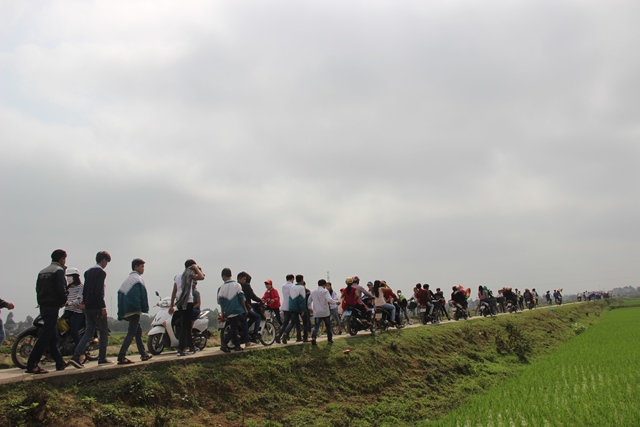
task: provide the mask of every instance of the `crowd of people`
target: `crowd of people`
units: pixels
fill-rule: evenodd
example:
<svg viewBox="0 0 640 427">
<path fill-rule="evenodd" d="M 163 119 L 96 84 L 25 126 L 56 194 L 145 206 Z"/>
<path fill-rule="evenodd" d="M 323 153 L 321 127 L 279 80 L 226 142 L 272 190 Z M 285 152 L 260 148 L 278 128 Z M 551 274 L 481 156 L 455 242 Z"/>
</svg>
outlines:
<svg viewBox="0 0 640 427">
<path fill-rule="evenodd" d="M 220 349 L 224 352 L 241 351 L 259 340 L 260 324 L 269 311 L 277 323 L 276 342 L 287 344 L 295 328 L 297 342 L 310 342 L 315 346 L 320 326 L 325 325 L 328 343 L 333 344 L 333 330 L 340 335 L 343 331 L 342 313 L 348 312 L 373 332 L 376 323 L 375 312 L 381 312 L 390 326 L 401 327 L 421 313 L 435 324 L 443 317 L 450 318 L 444 291 L 437 287 L 433 293 L 428 284 L 416 284 L 409 299 L 398 289 L 395 293 L 384 280 L 369 281 L 366 286 L 361 285 L 358 276 L 348 277 L 340 290 L 336 292 L 331 282 L 321 279 L 317 281 L 317 288 L 309 290 L 303 275 L 288 274 L 280 292 L 273 285 L 273 280 L 264 280 L 265 291 L 260 298 L 251 285 L 252 276 L 243 271 L 237 274 L 235 281 L 229 267 L 221 271 L 222 285 L 218 290 L 217 301 L 221 310 L 220 320 L 229 325 L 229 333 L 222 336 Z M 36 284 L 37 300 L 43 324 L 26 364 L 26 373 L 43 374 L 49 372 L 38 365 L 46 349 L 59 371 L 71 365 L 80 370 L 87 360 L 86 348 L 90 341 L 98 343 L 97 365 L 107 365 L 115 363 L 107 359 L 108 329 L 105 296 L 106 267 L 111 261 L 111 256 L 106 250 L 96 253 L 96 264 L 81 275 L 79 269 L 66 267 L 67 252 L 59 248 L 51 254 L 51 264 L 38 273 Z M 128 321 L 128 330 L 117 356 L 117 364 L 135 363 L 127 357 L 128 350 L 134 339 L 141 360 L 146 361 L 152 358 L 143 345 L 140 317 L 150 310 L 144 278 L 145 260 L 136 257 L 131 263 L 131 271 L 118 290 L 118 320 Z M 199 351 L 192 342 L 191 327 L 200 310 L 200 297 L 196 285 L 206 277 L 194 260 L 188 259 L 184 265 L 184 270 L 174 278 L 169 312 L 180 319 L 179 341 L 177 354 L 180 358 Z M 477 291 L 478 311 L 483 307 L 491 314 L 507 312 L 509 304 L 522 310 L 537 307 L 539 295 L 535 289 L 521 291 L 507 287 L 502 288 L 495 294 L 485 286 L 479 286 Z M 57 329 L 60 321 L 64 321 L 75 344 L 75 350 L 69 361 L 64 361 L 57 345 Z M 454 285 L 448 302 L 450 307 L 468 316 L 471 290 Z M 562 302 L 562 289 L 556 289 L 553 294 L 556 305 Z M 590 300 L 602 297 L 602 293 L 585 293 L 580 296 Z M 0 299 L 0 308 L 14 309 L 13 304 Z M 0 318 L 0 345 L 5 338 Z M 547 304 L 551 304 L 551 294 L 548 290 L 545 295 Z M 83 335 L 78 334 L 83 326 L 85 331 Z M 60 308 L 65 311 L 59 319 Z"/>
</svg>

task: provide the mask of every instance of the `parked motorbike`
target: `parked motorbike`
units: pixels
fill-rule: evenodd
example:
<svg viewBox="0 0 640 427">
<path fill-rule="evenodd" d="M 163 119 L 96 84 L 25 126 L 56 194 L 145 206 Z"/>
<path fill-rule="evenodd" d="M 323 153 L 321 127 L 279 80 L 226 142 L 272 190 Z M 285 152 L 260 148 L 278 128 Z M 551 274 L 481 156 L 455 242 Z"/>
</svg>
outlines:
<svg viewBox="0 0 640 427">
<path fill-rule="evenodd" d="M 158 355 L 166 348 L 177 348 L 179 344 L 180 318 L 169 313 L 171 298 L 169 297 L 161 298 L 157 290 L 155 295 L 162 299 L 155 305 L 161 308 L 156 314 L 151 324 L 151 329 L 148 333 L 147 347 L 149 352 L 154 355 Z M 205 348 L 208 340 L 211 336 L 208 326 L 208 315 L 211 311 L 207 309 L 202 311 L 193 324 L 192 329 L 192 339 L 194 347 L 201 350 Z"/>
<path fill-rule="evenodd" d="M 43 326 L 44 322 L 39 314 L 33 322 L 33 326 L 20 333 L 13 343 L 11 350 L 11 357 L 14 364 L 21 369 L 26 369 L 27 362 L 31 352 L 39 335 L 40 330 Z M 67 327 L 61 327 L 59 322 L 58 331 L 58 339 L 57 346 L 62 356 L 72 356 L 76 346 Z M 93 340 L 89 342 L 85 351 L 86 360 L 97 360 L 98 352 L 98 341 L 95 332 Z M 81 339 L 85 332 L 85 325 L 83 324 L 78 332 Z M 49 351 L 47 347 L 43 356 L 43 360 L 50 359 Z"/>
</svg>

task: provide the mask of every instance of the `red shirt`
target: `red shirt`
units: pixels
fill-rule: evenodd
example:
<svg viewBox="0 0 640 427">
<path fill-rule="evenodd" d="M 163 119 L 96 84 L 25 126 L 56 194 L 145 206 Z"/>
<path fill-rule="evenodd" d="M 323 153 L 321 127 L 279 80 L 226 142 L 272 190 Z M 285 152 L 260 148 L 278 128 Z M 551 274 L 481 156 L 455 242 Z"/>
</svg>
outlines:
<svg viewBox="0 0 640 427">
<path fill-rule="evenodd" d="M 423 306 L 427 305 L 430 299 L 430 295 L 428 291 L 424 289 L 420 289 L 420 290 L 416 292 L 415 296 L 418 302 L 418 304 Z"/>
<path fill-rule="evenodd" d="M 269 290 L 265 291 L 264 296 L 263 294 L 262 300 L 266 302 L 268 307 L 272 309 L 275 309 L 280 307 L 280 298 L 277 290 L 273 287 Z M 272 300 L 271 303 L 267 301 Z"/>
</svg>

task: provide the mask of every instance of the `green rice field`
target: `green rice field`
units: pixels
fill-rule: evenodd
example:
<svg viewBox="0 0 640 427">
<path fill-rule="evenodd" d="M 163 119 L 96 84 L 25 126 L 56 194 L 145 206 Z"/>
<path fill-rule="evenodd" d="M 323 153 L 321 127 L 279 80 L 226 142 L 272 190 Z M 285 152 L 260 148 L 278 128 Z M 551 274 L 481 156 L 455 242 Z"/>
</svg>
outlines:
<svg viewBox="0 0 640 427">
<path fill-rule="evenodd" d="M 448 426 L 465 427 L 488 426 L 504 427 L 519 426 L 541 427 L 570 426 L 640 426 L 640 308 L 629 303 L 629 307 L 616 309 L 606 313 L 601 321 L 580 334 L 549 356 L 540 359 L 525 368 L 522 373 L 507 380 L 501 385 L 474 397 L 469 402 L 440 420 L 425 424 L 431 426 Z"/>
</svg>

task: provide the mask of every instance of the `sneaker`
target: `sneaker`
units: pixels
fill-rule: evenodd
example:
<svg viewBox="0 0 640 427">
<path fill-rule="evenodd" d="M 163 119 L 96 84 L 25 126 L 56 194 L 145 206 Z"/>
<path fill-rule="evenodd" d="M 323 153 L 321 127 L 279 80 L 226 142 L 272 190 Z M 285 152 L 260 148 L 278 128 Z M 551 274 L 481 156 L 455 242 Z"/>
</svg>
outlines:
<svg viewBox="0 0 640 427">
<path fill-rule="evenodd" d="M 67 367 L 69 363 L 68 362 L 64 362 L 62 365 L 58 366 L 56 366 L 56 371 L 64 371 L 66 367 Z"/>
<path fill-rule="evenodd" d="M 222 345 L 220 348 L 220 350 L 226 353 L 229 353 L 231 350 L 231 348 L 227 346 Z"/>
<path fill-rule="evenodd" d="M 189 354 L 183 351 L 178 351 L 177 354 L 178 358 L 179 357 L 189 356 L 187 355 Z"/>
<path fill-rule="evenodd" d="M 276 335 L 275 342 L 279 344 L 281 343 L 281 337 L 280 335 Z"/>
<path fill-rule="evenodd" d="M 70 358 L 68 362 L 69 364 L 78 369 L 82 368 L 84 367 L 82 363 L 78 360 L 74 358 Z"/>
<path fill-rule="evenodd" d="M 192 348 L 188 351 L 192 354 L 195 354 L 201 350 L 198 348 Z"/>
<path fill-rule="evenodd" d="M 110 365 L 114 364 L 114 362 L 108 359 L 104 359 L 102 360 L 98 360 L 98 365 Z"/>
<path fill-rule="evenodd" d="M 289 338 L 287 334 L 286 333 L 281 337 L 282 343 L 283 344 L 287 344 L 288 338 Z"/>
</svg>

